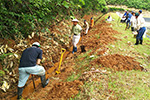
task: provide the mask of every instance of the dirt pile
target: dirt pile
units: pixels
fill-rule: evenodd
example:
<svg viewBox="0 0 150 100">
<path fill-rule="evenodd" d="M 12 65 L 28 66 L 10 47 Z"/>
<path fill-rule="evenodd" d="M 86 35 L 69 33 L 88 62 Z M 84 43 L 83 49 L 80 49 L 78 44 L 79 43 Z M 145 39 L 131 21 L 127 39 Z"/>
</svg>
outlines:
<svg viewBox="0 0 150 100">
<path fill-rule="evenodd" d="M 130 57 L 117 54 L 113 54 L 115 55 L 110 55 L 101 57 L 98 59 L 97 59 L 91 63 L 95 62 L 94 63 L 100 64 L 104 67 L 107 67 L 113 69 L 117 71 L 130 70 L 141 70 L 142 72 L 143 68 L 143 67 L 140 66 L 140 63 L 135 61 L 134 58 Z"/>
<path fill-rule="evenodd" d="M 76 80 L 72 82 L 64 82 L 56 83 L 53 87 L 49 92 L 48 94 L 49 94 L 47 98 L 50 100 L 65 100 L 71 97 L 73 97 L 73 96 L 78 94 L 80 89 L 81 89 L 80 86 L 84 84 L 80 81 Z"/>
<path fill-rule="evenodd" d="M 97 47 L 103 45 L 107 45 L 109 43 L 117 40 L 118 39 L 112 36 L 116 34 L 122 34 L 114 30 L 110 27 L 111 24 L 110 23 L 106 23 L 105 20 L 101 20 L 101 21 L 100 23 L 95 25 L 93 29 L 88 33 L 89 35 L 83 38 L 84 43 L 82 44 L 85 45 L 87 49 L 89 49 Z"/>
</svg>

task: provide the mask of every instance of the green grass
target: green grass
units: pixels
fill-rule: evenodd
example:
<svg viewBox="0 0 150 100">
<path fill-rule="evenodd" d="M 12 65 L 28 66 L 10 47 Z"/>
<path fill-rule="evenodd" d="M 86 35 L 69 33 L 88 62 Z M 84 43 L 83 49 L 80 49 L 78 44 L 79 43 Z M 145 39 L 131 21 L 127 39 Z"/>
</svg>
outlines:
<svg viewBox="0 0 150 100">
<path fill-rule="evenodd" d="M 149 47 L 150 43 L 150 39 L 146 38 L 144 38 L 144 40 L 143 45 L 141 45 L 135 46 L 134 44 L 136 40 L 137 39 L 132 36 L 134 35 L 130 33 L 133 33 L 129 30 L 125 31 L 125 23 L 120 23 L 116 24 L 116 21 L 119 19 L 115 16 L 118 16 L 114 13 L 111 14 L 114 19 L 115 17 L 115 21 L 112 22 L 113 26 L 112 24 L 113 27 L 111 27 L 115 30 L 117 30 L 117 31 L 122 33 L 123 34 L 115 35 L 115 37 L 116 37 L 120 39 L 121 39 L 121 41 L 119 40 L 112 45 L 115 45 L 115 47 L 110 46 L 113 44 L 108 45 L 108 46 L 111 50 L 110 54 L 118 53 L 124 55 L 133 57 L 139 62 L 141 62 L 139 63 L 146 65 L 144 64 L 148 65 L 143 67 L 148 68 L 150 68 L 150 64 L 148 63 L 147 58 L 150 54 L 150 50 L 149 52 L 150 46 Z"/>
<path fill-rule="evenodd" d="M 139 71 L 140 70 L 125 71 L 121 71 L 115 72 L 108 68 L 104 69 L 107 70 L 108 74 L 95 73 L 90 76 L 84 76 L 89 78 L 87 79 L 82 87 L 83 90 L 79 92 L 79 94 L 73 98 L 69 98 L 72 100 L 107 100 L 111 99 L 116 100 L 149 100 L 150 98 L 150 77 L 149 79 L 150 74 L 149 72 Z M 149 44 L 150 46 L 150 41 L 148 38 L 144 38 L 144 42 L 143 45 L 134 46 L 135 40 L 130 30 L 125 31 L 125 24 L 121 23 L 116 24 L 118 21 L 118 17 L 115 13 L 111 13 L 112 18 L 113 16 L 114 21 L 110 22 L 112 23 L 112 28 L 117 31 L 123 33 L 121 34 L 116 34 L 115 37 L 122 40 L 118 40 L 115 42 L 111 43 L 106 47 L 109 48 L 109 54 L 118 54 L 135 58 L 136 61 L 140 62 L 143 66 L 145 68 L 150 71 L 150 65 L 148 61 L 147 56 L 150 56 L 150 49 Z M 81 62 L 81 61 L 77 62 L 77 65 L 81 65 L 80 68 L 84 67 L 85 65 L 89 64 L 90 59 L 87 53 L 86 54 L 80 55 L 77 59 L 84 57 L 86 58 Z M 100 65 L 94 65 L 93 68 L 101 70 L 99 66 Z M 95 81 L 92 80 L 96 78 L 96 79 L 99 79 Z M 96 55 L 94 59 L 98 58 L 97 57 Z M 89 71 L 90 69 L 86 70 L 84 71 Z"/>
</svg>

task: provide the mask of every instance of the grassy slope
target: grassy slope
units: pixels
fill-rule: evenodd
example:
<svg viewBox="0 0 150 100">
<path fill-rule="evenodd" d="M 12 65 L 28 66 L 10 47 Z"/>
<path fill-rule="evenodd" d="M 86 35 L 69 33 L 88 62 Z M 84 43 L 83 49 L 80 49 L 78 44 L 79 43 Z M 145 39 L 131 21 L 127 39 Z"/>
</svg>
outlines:
<svg viewBox="0 0 150 100">
<path fill-rule="evenodd" d="M 150 99 L 150 88 L 149 90 L 150 84 L 150 78 L 149 80 L 150 73 L 148 72 L 144 72 L 132 70 L 133 71 L 114 72 L 111 70 L 107 68 L 104 69 L 107 70 L 108 74 L 99 74 L 99 73 L 92 75 L 94 76 L 89 76 L 89 79 L 85 83 L 83 86 L 83 90 L 74 98 L 70 98 L 73 100 L 81 100 L 88 99 L 92 100 L 105 99 L 120 99 L 141 100 L 145 100 Z M 150 42 L 150 40 L 146 38 L 144 40 L 144 45 L 142 45 L 134 46 L 135 40 L 132 35 L 130 30 L 125 31 L 125 24 L 120 23 L 116 24 L 118 20 L 118 18 L 116 14 L 115 13 L 111 13 L 111 14 L 115 20 L 116 21 L 110 22 L 113 24 L 109 27 L 114 27 L 112 28 L 124 34 L 122 34 L 114 36 L 123 40 L 119 40 L 116 42 L 108 45 L 109 50 L 110 48 L 109 54 L 113 54 L 115 53 L 127 56 L 135 57 L 137 61 L 141 63 L 145 69 L 146 68 L 149 72 L 150 67 L 150 63 L 149 63 L 147 58 L 150 54 L 149 48 Z M 80 67 L 84 67 L 89 62 L 93 59 L 97 58 L 97 56 L 91 59 L 90 56 L 88 56 L 86 52 L 85 54 L 81 54 L 78 58 L 78 62 L 75 67 L 76 69 L 78 64 Z M 67 81 L 77 79 L 81 76 L 82 72 L 79 72 L 69 77 Z M 101 67 L 97 65 L 91 67 L 98 69 Z M 93 77 L 98 79 L 98 81 L 92 81 Z M 84 71 L 88 71 L 91 69 L 87 68 L 84 68 Z M 79 59 L 83 57 L 87 57 L 83 60 Z"/>
</svg>

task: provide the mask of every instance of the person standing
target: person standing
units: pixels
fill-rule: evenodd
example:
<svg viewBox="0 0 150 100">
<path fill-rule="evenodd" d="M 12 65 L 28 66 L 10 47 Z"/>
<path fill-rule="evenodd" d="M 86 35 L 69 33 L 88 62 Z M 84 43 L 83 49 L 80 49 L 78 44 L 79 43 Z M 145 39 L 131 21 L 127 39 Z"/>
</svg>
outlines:
<svg viewBox="0 0 150 100">
<path fill-rule="evenodd" d="M 76 19 L 74 19 L 72 20 L 73 24 L 73 28 L 72 26 L 71 34 L 73 34 L 73 42 L 72 40 L 73 45 L 73 49 L 72 53 L 74 54 L 74 52 L 77 52 L 77 43 L 79 42 L 80 38 L 80 34 L 82 30 L 81 26 L 77 23 L 80 22 Z"/>
<path fill-rule="evenodd" d="M 138 10 L 140 11 L 137 13 L 139 13 L 139 17 L 143 17 L 142 12 L 142 10 Z"/>
<path fill-rule="evenodd" d="M 17 99 L 20 100 L 22 97 L 23 90 L 27 80 L 28 80 L 28 79 L 31 73 L 32 74 L 41 76 L 41 81 L 43 89 L 47 84 L 48 86 L 49 80 L 50 79 L 46 79 L 45 74 L 45 70 L 43 66 L 40 66 L 40 64 L 42 57 L 42 50 L 40 48 L 40 44 L 38 42 L 34 42 L 32 45 L 32 47 L 25 49 L 22 54 L 20 61 L 19 68 L 19 74 L 18 89 L 18 94 L 17 92 L 18 96 Z"/>
<path fill-rule="evenodd" d="M 89 29 L 89 25 L 87 21 L 85 20 L 84 19 L 84 23 L 83 27 L 85 28 L 84 32 L 85 30 L 85 35 L 87 35 Z"/>
<path fill-rule="evenodd" d="M 145 25 L 145 21 L 143 17 L 139 16 L 139 13 L 137 13 L 135 14 L 137 21 L 137 31 L 138 33 L 136 37 L 136 41 L 135 45 L 138 45 L 140 41 L 141 46 L 143 42 L 143 34 L 145 33 L 146 29 L 147 28 L 143 25 Z"/>
<path fill-rule="evenodd" d="M 90 22 L 90 28 L 93 28 L 94 24 L 94 20 L 92 16 Z"/>
<path fill-rule="evenodd" d="M 135 12 L 132 12 L 132 16 L 130 22 L 131 20 L 131 31 L 133 31 L 134 33 L 136 25 L 136 21 Z"/>
</svg>

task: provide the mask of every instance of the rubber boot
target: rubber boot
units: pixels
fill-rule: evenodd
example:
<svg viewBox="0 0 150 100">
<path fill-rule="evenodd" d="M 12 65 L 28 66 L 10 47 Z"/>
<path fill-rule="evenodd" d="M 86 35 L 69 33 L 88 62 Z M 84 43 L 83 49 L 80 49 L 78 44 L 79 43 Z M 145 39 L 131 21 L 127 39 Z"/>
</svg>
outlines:
<svg viewBox="0 0 150 100">
<path fill-rule="evenodd" d="M 72 54 L 74 54 L 75 48 L 74 46 L 73 49 Z"/>
<path fill-rule="evenodd" d="M 74 47 L 74 52 L 77 52 L 77 47 Z"/>
<path fill-rule="evenodd" d="M 139 43 L 139 39 L 136 39 L 136 41 L 135 45 L 138 45 Z"/>
<path fill-rule="evenodd" d="M 42 86 L 43 88 L 48 85 L 49 81 L 49 79 L 46 79 L 45 75 L 43 75 L 42 77 L 41 75 L 41 80 Z"/>
<path fill-rule="evenodd" d="M 23 89 L 23 87 L 21 88 L 18 87 L 18 94 L 17 92 L 18 95 L 17 100 L 21 100 L 24 87 Z"/>
<path fill-rule="evenodd" d="M 134 31 L 134 27 L 131 27 L 131 31 Z"/>
<path fill-rule="evenodd" d="M 143 41 L 144 40 L 140 40 L 140 44 L 142 45 Z"/>
</svg>

